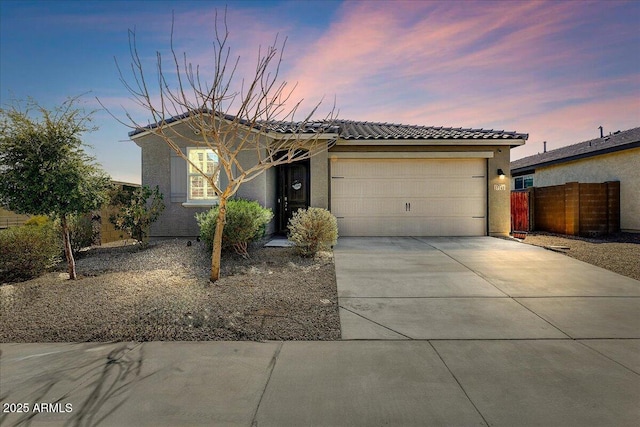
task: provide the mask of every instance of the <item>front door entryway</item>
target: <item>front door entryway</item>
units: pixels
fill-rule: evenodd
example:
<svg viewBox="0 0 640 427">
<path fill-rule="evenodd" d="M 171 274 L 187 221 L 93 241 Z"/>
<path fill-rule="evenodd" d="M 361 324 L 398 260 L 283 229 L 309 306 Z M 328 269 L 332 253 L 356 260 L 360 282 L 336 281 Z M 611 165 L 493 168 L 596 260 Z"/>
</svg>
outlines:
<svg viewBox="0 0 640 427">
<path fill-rule="evenodd" d="M 277 167 L 278 183 L 278 210 L 277 214 L 278 222 L 278 233 L 286 233 L 288 222 L 292 215 L 299 209 L 305 209 L 309 207 L 310 201 L 310 164 L 309 160 L 305 160 L 283 165 Z"/>
</svg>

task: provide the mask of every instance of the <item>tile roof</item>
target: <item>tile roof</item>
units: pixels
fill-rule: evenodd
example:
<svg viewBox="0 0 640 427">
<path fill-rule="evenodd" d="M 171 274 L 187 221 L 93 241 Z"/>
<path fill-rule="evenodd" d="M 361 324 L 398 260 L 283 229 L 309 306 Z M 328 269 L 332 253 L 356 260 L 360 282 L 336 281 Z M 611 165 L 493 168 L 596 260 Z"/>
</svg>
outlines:
<svg viewBox="0 0 640 427">
<path fill-rule="evenodd" d="M 415 140 L 438 139 L 528 139 L 528 134 L 519 133 L 501 130 L 441 127 L 409 125 L 375 122 L 344 120 L 337 120 L 333 122 L 334 129 L 326 130 L 338 133 L 341 139 L 348 140 Z M 300 122 L 260 122 L 270 130 L 279 133 L 288 133 L 296 131 L 300 127 Z M 326 127 L 328 122 L 310 122 L 306 124 L 305 132 L 316 132 Z"/>
<path fill-rule="evenodd" d="M 501 130 L 423 126 L 397 124 L 374 122 L 343 120 L 338 120 L 336 124 L 340 127 L 340 138 L 347 140 L 383 139 L 390 140 L 425 139 L 528 139 L 528 134 L 519 133 Z"/>
<path fill-rule="evenodd" d="M 619 131 L 603 137 L 590 140 L 567 146 L 519 159 L 511 162 L 511 172 L 520 172 L 526 169 L 533 169 L 537 166 L 549 165 L 607 153 L 640 146 L 640 127 L 623 131 Z"/>
<path fill-rule="evenodd" d="M 254 126 L 258 128 L 273 132 L 282 133 L 292 133 L 296 132 L 309 133 L 327 132 L 332 133 L 338 133 L 338 127 L 328 122 L 321 121 L 299 122 L 271 121 L 257 121 Z M 211 114 L 212 110 L 207 109 L 191 111 L 168 118 L 164 121 L 165 125 L 179 122 L 187 118 L 192 115 L 203 114 Z M 132 137 L 150 130 L 157 128 L 162 122 L 156 122 L 129 132 L 127 136 Z M 217 112 L 217 116 L 229 121 L 233 121 L 237 118 L 232 115 Z M 239 123 L 248 125 L 249 121 L 240 118 Z"/>
<path fill-rule="evenodd" d="M 457 140 L 461 139 L 524 140 L 528 139 L 528 134 L 519 133 L 501 130 L 424 126 L 362 121 L 341 120 L 333 121 L 311 121 L 306 123 L 286 121 L 259 121 L 254 125 L 269 131 L 279 133 L 291 133 L 295 132 L 312 133 L 325 132 L 338 133 L 341 139 L 348 140 L 411 140 L 448 139 Z M 157 127 L 158 122 L 133 131 L 129 132 L 130 137 Z M 188 117 L 191 113 L 185 113 L 166 120 L 167 124 L 180 121 Z M 228 120 L 234 120 L 234 116 L 222 114 L 219 115 Z"/>
</svg>

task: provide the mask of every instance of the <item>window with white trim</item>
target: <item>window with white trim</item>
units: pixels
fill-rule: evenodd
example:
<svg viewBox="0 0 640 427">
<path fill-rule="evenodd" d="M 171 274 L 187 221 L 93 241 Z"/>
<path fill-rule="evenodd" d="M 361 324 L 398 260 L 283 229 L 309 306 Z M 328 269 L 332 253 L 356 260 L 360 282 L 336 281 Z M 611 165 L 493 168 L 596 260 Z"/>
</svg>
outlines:
<svg viewBox="0 0 640 427">
<path fill-rule="evenodd" d="M 203 202 L 217 199 L 214 189 L 209 183 L 197 170 L 192 164 L 188 164 L 187 189 L 188 202 Z M 211 149 L 193 148 L 188 148 L 187 153 L 189 160 L 196 165 L 202 171 L 211 176 L 216 173 L 215 181 L 217 186 L 219 183 L 218 155 Z"/>
</svg>

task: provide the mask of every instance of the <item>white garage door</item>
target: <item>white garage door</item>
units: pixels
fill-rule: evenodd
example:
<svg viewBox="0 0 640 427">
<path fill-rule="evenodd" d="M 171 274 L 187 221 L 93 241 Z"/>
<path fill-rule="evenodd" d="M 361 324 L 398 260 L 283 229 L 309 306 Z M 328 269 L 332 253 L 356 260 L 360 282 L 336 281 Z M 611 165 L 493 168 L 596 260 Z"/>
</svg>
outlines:
<svg viewBox="0 0 640 427">
<path fill-rule="evenodd" d="M 486 159 L 333 159 L 331 163 L 331 211 L 338 219 L 340 236 L 478 236 L 486 234 Z"/>
</svg>

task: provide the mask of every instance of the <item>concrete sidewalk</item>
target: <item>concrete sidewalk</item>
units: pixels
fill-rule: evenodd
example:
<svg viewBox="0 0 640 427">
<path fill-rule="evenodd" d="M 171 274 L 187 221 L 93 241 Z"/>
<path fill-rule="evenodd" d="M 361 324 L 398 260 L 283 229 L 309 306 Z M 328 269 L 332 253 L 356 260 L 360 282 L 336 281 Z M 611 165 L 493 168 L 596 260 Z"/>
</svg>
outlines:
<svg viewBox="0 0 640 427">
<path fill-rule="evenodd" d="M 0 423 L 4 426 L 236 426 L 421 426 L 428 425 L 457 426 L 489 425 L 498 426 L 540 425 L 549 426 L 638 426 L 640 388 L 638 355 L 640 340 L 591 341 L 557 340 L 441 340 L 417 341 L 270 342 L 266 343 L 236 342 L 112 344 L 2 344 L 1 403 L 29 403 L 27 413 L 0 414 Z M 58 403 L 57 413 L 43 412 L 42 403 Z"/>
<path fill-rule="evenodd" d="M 493 238 L 427 239 L 393 238 L 359 240 L 341 238 L 335 253 L 344 342 L 165 342 L 98 344 L 1 344 L 0 367 L 0 425 L 98 426 L 471 426 L 476 425 L 509 426 L 637 426 L 640 421 L 640 309 L 640 283 L 539 248 Z M 28 403 L 26 413 L 7 413 L 21 408 L 10 404 Z"/>
</svg>

